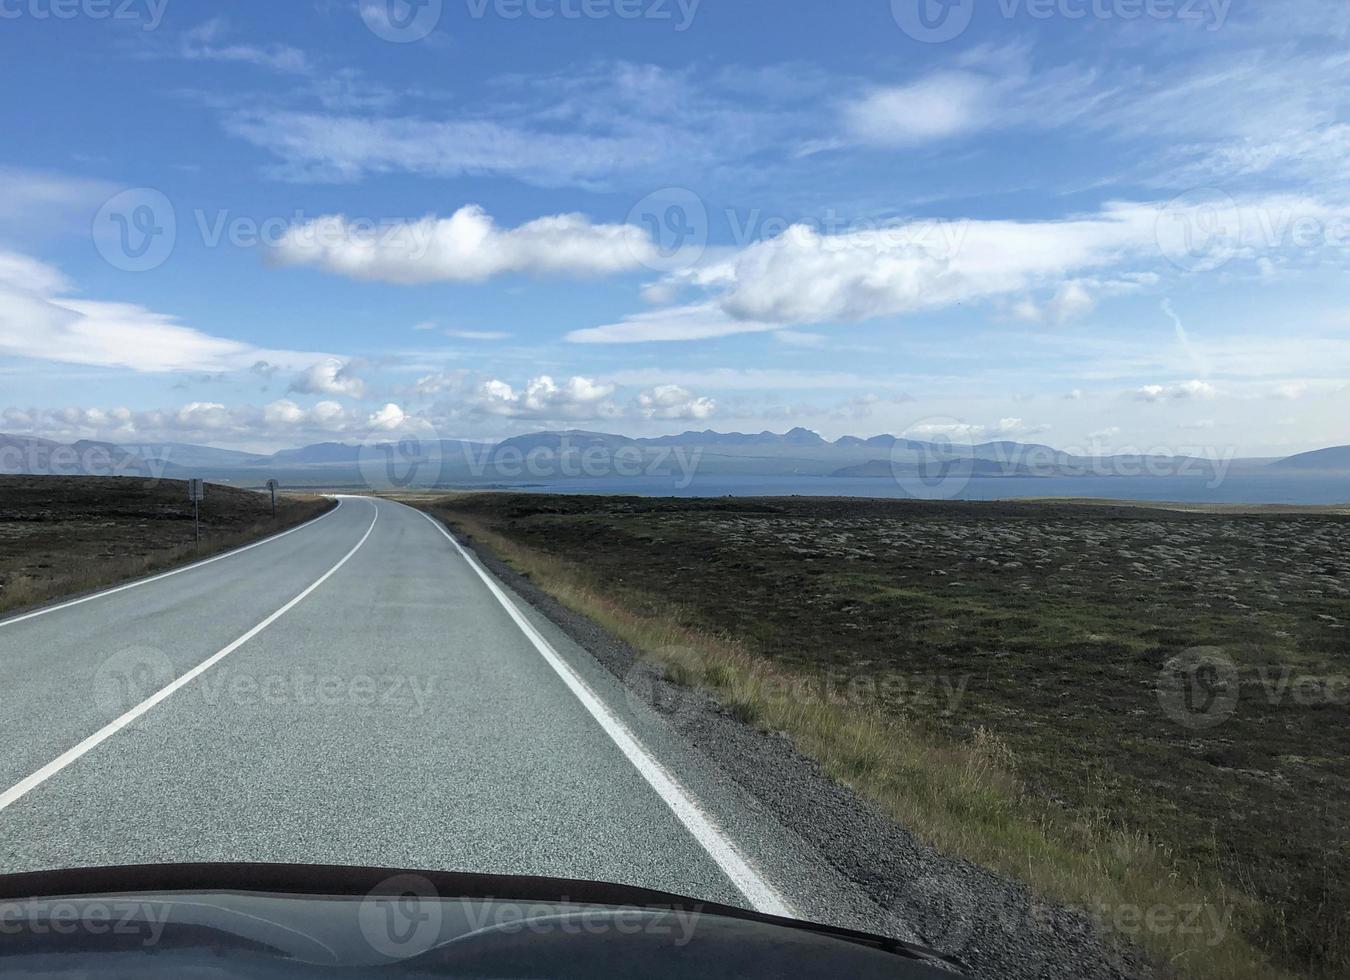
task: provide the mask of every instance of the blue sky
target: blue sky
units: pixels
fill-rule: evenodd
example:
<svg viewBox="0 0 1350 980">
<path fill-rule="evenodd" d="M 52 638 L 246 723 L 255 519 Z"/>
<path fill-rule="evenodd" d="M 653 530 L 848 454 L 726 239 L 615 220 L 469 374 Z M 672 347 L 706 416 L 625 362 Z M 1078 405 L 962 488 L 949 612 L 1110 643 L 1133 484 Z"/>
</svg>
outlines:
<svg viewBox="0 0 1350 980">
<path fill-rule="evenodd" d="M 0 432 L 137 441 L 195 441 L 260 449 L 331 439 L 359 440 L 414 424 L 446 435 L 489 438 L 560 425 L 635 433 L 809 427 L 830 436 L 887 432 L 1031 440 L 1084 451 L 1160 450 L 1273 456 L 1350 441 L 1350 309 L 1347 305 L 1350 7 L 1339 0 L 846 0 L 832 4 L 717 0 L 354 0 L 212 3 L 184 0 L 0 0 L 0 51 L 8 81 L 0 109 Z"/>
</svg>

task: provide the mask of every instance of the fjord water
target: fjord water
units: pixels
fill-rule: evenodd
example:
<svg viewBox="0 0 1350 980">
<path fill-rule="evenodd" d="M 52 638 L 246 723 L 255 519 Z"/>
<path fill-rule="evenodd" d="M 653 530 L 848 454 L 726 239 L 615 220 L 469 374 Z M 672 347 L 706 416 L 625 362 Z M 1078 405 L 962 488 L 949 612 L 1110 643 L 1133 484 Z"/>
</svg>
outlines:
<svg viewBox="0 0 1350 980">
<path fill-rule="evenodd" d="M 987 500 L 1052 497 L 1093 498 L 1182 503 L 1319 505 L 1350 504 L 1350 477 L 1340 474 L 1246 472 L 1230 474 L 1220 481 L 1206 475 L 1154 477 L 990 477 L 970 479 L 963 484 L 918 491 L 889 478 L 849 478 L 801 476 L 696 476 L 689 485 L 670 477 L 576 479 L 496 485 L 500 488 L 526 490 L 533 492 L 698 497 L 745 496 L 828 496 L 908 499 L 919 495 L 940 499 Z"/>
</svg>

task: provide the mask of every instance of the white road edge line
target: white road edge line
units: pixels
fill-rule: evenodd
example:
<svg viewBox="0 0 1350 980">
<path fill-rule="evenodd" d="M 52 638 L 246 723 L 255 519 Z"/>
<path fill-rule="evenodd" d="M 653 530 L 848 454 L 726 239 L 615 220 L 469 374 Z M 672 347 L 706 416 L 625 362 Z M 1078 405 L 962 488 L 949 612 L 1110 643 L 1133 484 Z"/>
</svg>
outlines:
<svg viewBox="0 0 1350 980">
<path fill-rule="evenodd" d="M 0 620 L 1 628 L 148 584 L 210 564 L 254 549 L 299 531 L 330 516 L 340 509 L 343 498 L 338 497 L 338 506 L 300 525 L 245 546 L 184 566 L 118 586 L 7 619 Z"/>
<path fill-rule="evenodd" d="M 615 744 L 734 885 L 759 912 L 791 918 L 798 917 L 786 900 L 758 872 L 676 778 L 661 765 L 571 666 L 536 629 L 469 552 L 437 520 L 423 512 L 423 516 L 445 536 L 488 588 L 532 644 Z"/>
<path fill-rule="evenodd" d="M 57 773 L 136 720 L 266 629 L 316 590 L 351 559 L 369 538 L 379 519 L 379 506 L 372 503 L 375 513 L 372 523 L 358 543 L 345 556 L 302 592 L 230 644 L 76 745 L 34 773 L 0 794 L 0 811 L 4 810 Z"/>
</svg>

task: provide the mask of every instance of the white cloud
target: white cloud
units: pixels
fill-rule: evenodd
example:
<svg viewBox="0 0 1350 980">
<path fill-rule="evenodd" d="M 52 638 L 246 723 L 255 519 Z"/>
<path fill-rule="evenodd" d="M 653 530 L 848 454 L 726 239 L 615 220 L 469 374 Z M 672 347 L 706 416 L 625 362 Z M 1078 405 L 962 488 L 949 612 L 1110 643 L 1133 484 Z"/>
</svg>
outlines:
<svg viewBox="0 0 1350 980">
<path fill-rule="evenodd" d="M 577 343 L 633 343 L 663 341 L 684 341 L 706 339 L 754 331 L 767 331 L 777 329 L 773 324 L 750 324 L 736 319 L 713 304 L 701 304 L 654 311 L 631 315 L 617 323 L 575 330 L 568 333 L 565 339 Z"/>
<path fill-rule="evenodd" d="M 655 248 L 646 232 L 628 225 L 594 224 L 581 214 L 561 214 L 536 219 L 513 229 L 501 229 L 480 206 L 466 205 L 448 218 L 427 217 L 420 220 L 380 224 L 333 215 L 290 228 L 274 248 L 275 257 L 281 264 L 314 266 L 352 278 L 408 285 L 435 282 L 479 282 L 505 274 L 601 276 L 628 271 L 655 257 Z"/>
<path fill-rule="evenodd" d="M 636 403 L 637 414 L 644 418 L 666 420 L 704 420 L 710 418 L 716 410 L 716 402 L 710 398 L 697 396 L 687 389 L 677 385 L 661 385 L 639 394 Z"/>
<path fill-rule="evenodd" d="M 1217 394 L 1217 389 L 1210 383 L 1200 380 L 1192 380 L 1168 385 L 1152 384 L 1141 387 L 1130 393 L 1135 400 L 1154 403 L 1171 400 L 1177 401 L 1184 400 L 1214 398 Z"/>
<path fill-rule="evenodd" d="M 600 383 L 581 376 L 573 377 L 558 385 L 551 376 L 542 375 L 527 382 L 523 390 L 518 391 L 504 381 L 493 379 L 482 382 L 477 388 L 471 400 L 473 407 L 480 412 L 488 415 L 522 419 L 551 420 L 585 420 L 615 417 L 621 413 L 609 399 L 615 389 L 613 385 Z"/>
<path fill-rule="evenodd" d="M 993 99 L 988 79 L 968 72 L 943 71 L 908 85 L 875 90 L 845 107 L 844 122 L 850 134 L 864 142 L 882 146 L 906 146 L 942 139 L 976 130 L 986 123 Z"/>
<path fill-rule="evenodd" d="M 57 269 L 22 255 L 0 252 L 0 354 L 86 365 L 124 367 L 141 372 L 198 371 L 212 372 L 246 370 L 258 362 L 292 364 L 301 360 L 311 361 L 322 355 L 261 349 L 245 343 L 212 336 L 178 323 L 173 316 L 157 313 L 132 304 L 65 298 L 61 295 L 73 288 Z"/>
<path fill-rule="evenodd" d="M 1083 280 L 1072 280 L 1061 285 L 1043 307 L 1028 299 L 1019 302 L 1014 308 L 1014 314 L 1022 319 L 1034 322 L 1061 325 L 1091 313 L 1096 308 L 1096 301 Z"/>
<path fill-rule="evenodd" d="M 807 226 L 795 226 L 780 238 L 751 245 L 725 267 L 729 286 L 719 299 L 722 308 L 738 320 L 789 323 L 815 323 L 833 320 L 859 320 L 941 307 L 985 297 L 1019 292 L 1048 281 L 1064 281 L 1072 271 L 1106 266 L 1156 246 L 1154 232 L 1157 210 L 1151 206 L 1117 204 L 1093 215 L 1061 221 L 973 221 L 935 227 L 930 223 L 913 223 L 880 230 L 826 236 Z M 1071 306 L 1078 298 L 1070 295 L 1065 302 Z"/>
<path fill-rule="evenodd" d="M 456 329 L 448 329 L 444 331 L 444 335 L 453 339 L 476 341 L 493 341 L 509 339 L 511 335 L 507 332 L 497 331 L 464 330 Z"/>
<path fill-rule="evenodd" d="M 197 60 L 244 63 L 286 73 L 307 74 L 313 70 L 306 55 L 298 49 L 284 44 L 255 45 L 227 42 L 228 28 L 223 19 L 215 18 L 185 32 L 179 38 L 178 56 L 188 60 Z"/>
<path fill-rule="evenodd" d="M 367 427 L 372 430 L 381 431 L 392 431 L 400 428 L 406 423 L 409 417 L 399 405 L 389 403 L 371 414 L 366 421 Z"/>
<path fill-rule="evenodd" d="M 354 398 L 363 398 L 366 392 L 365 382 L 355 373 L 356 365 L 352 362 L 337 358 L 328 358 L 311 366 L 297 377 L 290 386 L 290 391 L 305 394 L 322 394 L 344 396 Z"/>
<path fill-rule="evenodd" d="M 307 409 L 286 398 L 260 407 L 248 405 L 229 406 L 216 402 L 195 401 L 173 409 L 133 410 L 123 407 L 103 409 L 72 406 L 50 409 L 24 409 L 9 407 L 0 412 L 0 425 L 8 433 L 72 440 L 83 438 L 106 439 L 120 442 L 197 441 L 213 444 L 266 441 L 279 441 L 289 444 L 306 437 L 327 438 L 365 431 L 368 420 L 332 401 L 322 401 Z"/>
</svg>

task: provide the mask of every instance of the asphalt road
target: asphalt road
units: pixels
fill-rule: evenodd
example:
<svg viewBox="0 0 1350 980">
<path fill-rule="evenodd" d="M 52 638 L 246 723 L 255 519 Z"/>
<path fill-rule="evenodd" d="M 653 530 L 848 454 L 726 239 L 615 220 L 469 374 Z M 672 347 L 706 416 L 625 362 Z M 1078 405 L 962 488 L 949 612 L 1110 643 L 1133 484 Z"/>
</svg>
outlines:
<svg viewBox="0 0 1350 980">
<path fill-rule="evenodd" d="M 72 604 L 0 622 L 0 655 L 8 685 L 0 710 L 7 750 L 0 754 L 0 871 L 24 871 L 60 867 L 183 861 L 311 862 L 544 875 L 613 881 L 900 935 L 905 931 L 677 735 L 561 631 L 485 572 L 433 520 L 393 501 L 348 496 L 327 516 L 284 535 L 210 562 Z"/>
</svg>

